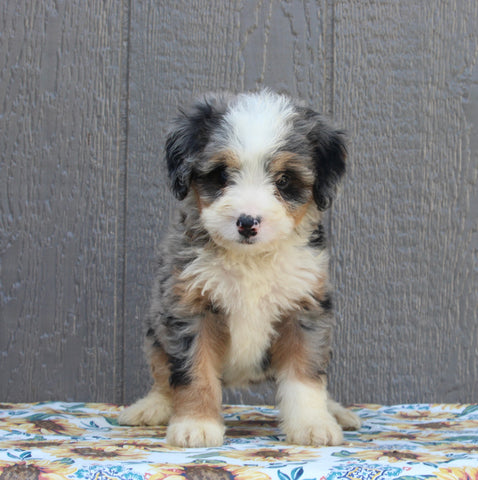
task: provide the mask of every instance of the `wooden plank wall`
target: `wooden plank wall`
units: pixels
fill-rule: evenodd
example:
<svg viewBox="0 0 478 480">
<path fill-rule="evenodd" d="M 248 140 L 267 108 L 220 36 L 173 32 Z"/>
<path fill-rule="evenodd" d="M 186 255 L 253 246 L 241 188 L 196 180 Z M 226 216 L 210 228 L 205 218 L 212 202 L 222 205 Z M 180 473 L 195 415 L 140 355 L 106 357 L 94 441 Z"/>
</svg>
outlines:
<svg viewBox="0 0 478 480">
<path fill-rule="evenodd" d="M 298 96 L 348 130 L 350 141 L 349 171 L 342 194 L 330 214 L 333 279 L 336 285 L 337 331 L 330 383 L 333 393 L 344 402 L 473 402 L 478 396 L 477 156 L 478 120 L 478 7 L 475 0 L 423 2 L 418 0 L 353 2 L 348 0 L 133 1 L 91 0 L 86 9 L 83 1 L 4 0 L 0 12 L 0 401 L 60 400 L 130 402 L 145 392 L 150 382 L 141 349 L 141 320 L 147 309 L 154 264 L 154 252 L 168 224 L 174 204 L 167 190 L 161 156 L 167 123 L 180 105 L 207 90 L 241 91 L 266 86 Z M 227 401 L 273 402 L 273 388 L 269 386 L 225 395 Z"/>
</svg>

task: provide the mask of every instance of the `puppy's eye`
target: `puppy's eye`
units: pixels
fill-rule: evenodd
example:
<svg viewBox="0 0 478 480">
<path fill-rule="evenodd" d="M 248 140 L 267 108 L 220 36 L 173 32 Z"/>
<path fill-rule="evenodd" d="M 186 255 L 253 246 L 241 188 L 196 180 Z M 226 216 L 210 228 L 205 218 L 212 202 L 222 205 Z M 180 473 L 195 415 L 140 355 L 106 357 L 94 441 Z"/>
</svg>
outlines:
<svg viewBox="0 0 478 480">
<path fill-rule="evenodd" d="M 310 191 L 310 187 L 306 186 L 300 174 L 292 170 L 286 170 L 277 174 L 275 181 L 277 191 L 276 194 L 289 203 L 300 204 L 307 202 Z"/>
<path fill-rule="evenodd" d="M 207 195 L 211 196 L 216 197 L 222 194 L 223 189 L 228 185 L 229 181 L 229 177 L 227 169 L 225 165 L 219 164 L 212 170 L 206 173 L 199 175 L 196 180 L 202 192 Z"/>
<path fill-rule="evenodd" d="M 220 188 L 224 188 L 228 184 L 229 180 L 229 176 L 227 172 L 227 169 L 225 165 L 219 165 L 209 172 L 202 176 L 202 183 L 209 187 Z"/>
<path fill-rule="evenodd" d="M 290 182 L 290 176 L 285 173 L 283 173 L 276 181 L 276 186 L 280 189 L 288 188 L 287 187 Z"/>
<path fill-rule="evenodd" d="M 220 187 L 224 187 L 227 185 L 229 178 L 228 173 L 225 166 L 221 165 L 216 168 L 210 172 L 207 176 L 208 180 Z"/>
</svg>

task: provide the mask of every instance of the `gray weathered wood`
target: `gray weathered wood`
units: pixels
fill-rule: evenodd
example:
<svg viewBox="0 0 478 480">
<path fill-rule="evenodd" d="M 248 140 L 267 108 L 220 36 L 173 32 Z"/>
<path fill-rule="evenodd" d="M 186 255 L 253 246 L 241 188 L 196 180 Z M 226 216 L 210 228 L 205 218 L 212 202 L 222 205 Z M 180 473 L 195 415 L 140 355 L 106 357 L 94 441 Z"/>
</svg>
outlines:
<svg viewBox="0 0 478 480">
<path fill-rule="evenodd" d="M 340 315 L 339 342 L 333 377 L 339 396 L 348 401 L 400 402 L 439 401 L 476 401 L 478 394 L 478 289 L 476 270 L 476 212 L 477 150 L 471 148 L 473 126 L 475 140 L 477 123 L 472 126 L 464 108 L 469 97 L 474 67 L 474 105 L 476 122 L 477 3 L 473 1 L 447 2 L 358 2 L 336 1 L 335 80 L 335 118 L 348 126 L 351 138 L 349 175 L 333 218 L 338 311 Z"/>
<path fill-rule="evenodd" d="M 111 400 L 115 371 L 115 302 L 119 291 L 117 278 L 118 232 L 122 209 L 118 201 L 120 168 L 118 155 L 119 131 L 118 127 L 120 86 L 121 7 L 116 1 L 90 2 L 87 9 L 82 2 L 8 1 L 2 3 L 0 20 L 1 42 L 0 96 L 1 100 L 0 134 L 2 142 L 0 184 L 1 233 L 0 240 L 0 399 L 16 401 L 55 399 L 84 400 Z"/>
<path fill-rule="evenodd" d="M 269 87 L 300 97 L 347 129 L 350 137 L 349 171 L 342 194 L 330 214 L 333 277 L 336 285 L 337 332 L 330 389 L 344 402 L 476 401 L 478 385 L 477 167 L 478 135 L 478 6 L 475 0 L 421 2 L 417 0 L 353 2 L 342 0 L 242 0 L 227 2 L 216 0 L 115 1 L 105 0 L 57 2 L 34 0 L 5 0 L 0 11 L 0 401 L 28 401 L 49 399 L 130 402 L 146 391 L 150 377 L 141 351 L 143 318 L 147 310 L 154 267 L 154 255 L 174 209 L 161 159 L 166 127 L 180 105 L 207 90 L 237 91 Z M 273 402 L 273 388 L 268 385 L 238 393 L 226 392 L 225 399 L 232 402 Z"/>
</svg>

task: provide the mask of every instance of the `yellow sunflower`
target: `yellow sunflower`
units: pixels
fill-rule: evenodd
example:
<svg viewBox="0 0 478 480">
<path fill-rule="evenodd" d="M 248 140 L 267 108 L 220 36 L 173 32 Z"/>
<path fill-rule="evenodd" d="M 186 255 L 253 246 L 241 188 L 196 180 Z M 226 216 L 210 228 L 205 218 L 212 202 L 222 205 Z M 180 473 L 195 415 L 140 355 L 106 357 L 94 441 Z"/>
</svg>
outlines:
<svg viewBox="0 0 478 480">
<path fill-rule="evenodd" d="M 205 463 L 199 464 L 187 464 L 180 466 L 172 466 L 156 465 L 153 473 L 149 476 L 149 480 L 161 480 L 165 479 L 172 480 L 182 480 L 194 478 L 202 478 L 210 480 L 272 480 L 269 476 L 252 467 L 241 466 L 221 464 Z"/>
<path fill-rule="evenodd" d="M 29 419 L 27 416 L 23 418 L 9 418 L 3 427 L 4 429 L 14 428 L 29 434 L 44 435 L 58 434 L 68 436 L 82 436 L 86 431 L 65 419 L 61 418 Z"/>
<path fill-rule="evenodd" d="M 150 454 L 148 451 L 146 451 L 135 445 L 121 444 L 113 444 L 112 441 L 95 441 L 94 443 L 88 442 L 77 442 L 73 444 L 69 444 L 64 450 L 64 455 L 69 458 L 90 459 L 96 461 L 109 460 L 142 460 Z"/>
<path fill-rule="evenodd" d="M 445 420 L 450 418 L 450 411 L 444 411 L 440 412 L 427 410 L 407 410 L 405 411 L 400 411 L 393 415 L 396 418 L 411 420 L 420 420 L 424 419 L 429 421 L 432 420 Z"/>
<path fill-rule="evenodd" d="M 478 429 L 478 420 L 455 420 L 453 421 L 436 421 L 419 422 L 407 425 L 401 425 L 404 429 L 429 430 L 463 431 L 465 429 Z"/>
<path fill-rule="evenodd" d="M 464 443 L 447 443 L 445 448 L 447 452 L 451 452 L 466 453 L 470 454 L 473 453 L 478 453 L 478 444 Z M 443 451 L 444 449 L 443 444 L 437 444 L 435 445 L 427 445 L 427 450 L 438 451 Z"/>
<path fill-rule="evenodd" d="M 64 445 L 70 440 L 62 441 L 57 441 L 25 440 L 14 440 L 12 441 L 0 441 L 0 449 L 8 450 L 11 449 L 17 449 L 21 450 L 28 451 L 39 449 L 46 452 L 55 452 L 64 448 Z"/>
<path fill-rule="evenodd" d="M 14 448 L 26 451 L 30 451 L 36 449 L 49 453 L 59 458 L 79 458 L 97 460 L 141 460 L 151 454 L 151 452 L 172 451 L 182 451 L 183 449 L 173 447 L 157 441 L 139 438 L 135 439 L 97 440 L 93 443 L 89 442 L 77 441 L 71 443 L 68 438 L 66 441 L 35 440 L 25 441 L 26 440 L 4 442 L 0 441 L 0 449 L 4 448 L 6 450 Z"/>
<path fill-rule="evenodd" d="M 381 460 L 393 463 L 396 462 L 409 462 L 420 463 L 425 462 L 436 463 L 445 462 L 450 459 L 442 455 L 437 455 L 421 452 L 415 452 L 407 450 L 366 450 L 364 451 L 354 452 L 353 456 L 363 459 L 376 461 Z"/>
<path fill-rule="evenodd" d="M 312 449 L 308 449 L 292 447 L 285 448 L 265 448 L 241 450 L 223 452 L 222 455 L 228 457 L 238 459 L 244 461 L 258 461 L 271 463 L 278 462 L 289 462 L 306 460 L 319 458 L 320 455 Z"/>
<path fill-rule="evenodd" d="M 402 431 L 418 431 L 422 432 L 428 430 L 448 430 L 452 427 L 449 422 L 437 421 L 425 421 L 421 422 L 417 420 L 416 422 L 404 423 L 393 423 L 389 424 L 389 426 Z"/>
<path fill-rule="evenodd" d="M 38 460 L 15 462 L 6 462 L 0 460 L 0 478 L 35 478 L 39 480 L 64 480 L 66 476 L 76 472 L 76 467 L 70 465 L 66 465 L 60 462 L 54 462 L 47 460 Z"/>
<path fill-rule="evenodd" d="M 441 468 L 435 473 L 436 477 L 435 478 L 441 480 L 478 480 L 478 467 L 455 467 Z"/>
</svg>

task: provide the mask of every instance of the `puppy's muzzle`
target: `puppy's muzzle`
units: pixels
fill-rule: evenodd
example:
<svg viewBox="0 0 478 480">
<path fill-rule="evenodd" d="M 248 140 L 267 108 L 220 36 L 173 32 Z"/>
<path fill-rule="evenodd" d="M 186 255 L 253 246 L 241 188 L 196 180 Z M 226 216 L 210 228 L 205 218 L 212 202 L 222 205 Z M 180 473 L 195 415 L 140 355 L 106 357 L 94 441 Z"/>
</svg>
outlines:
<svg viewBox="0 0 478 480">
<path fill-rule="evenodd" d="M 236 223 L 238 230 L 239 234 L 247 239 L 256 236 L 258 232 L 261 220 L 261 217 L 253 217 L 249 215 L 241 214 L 238 219 Z"/>
</svg>

